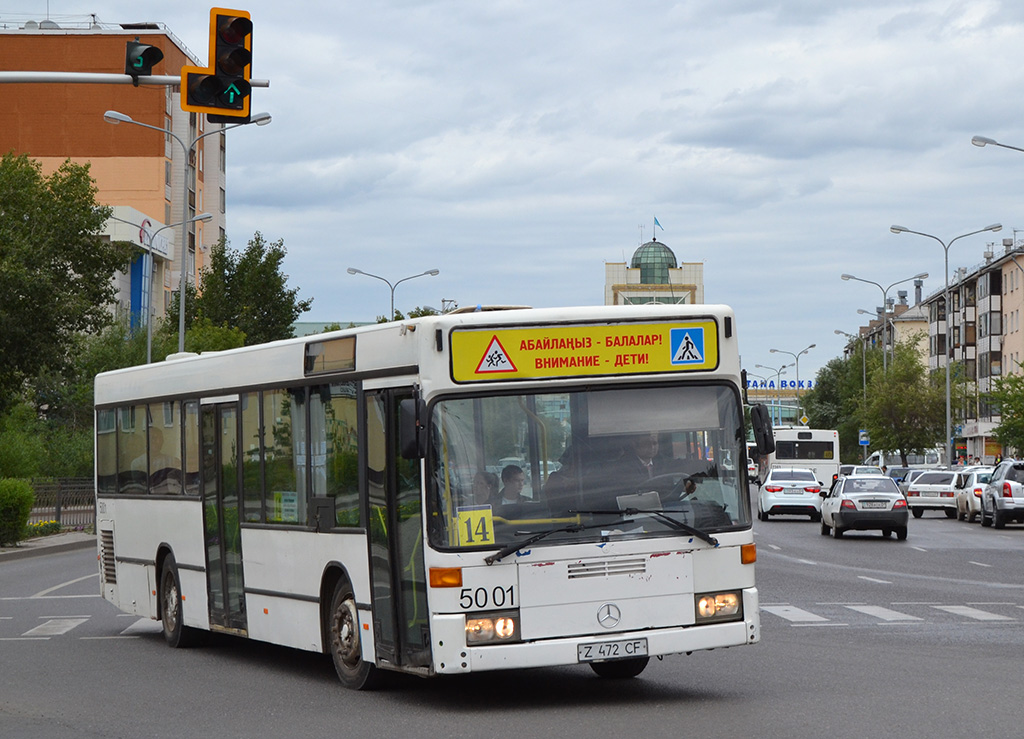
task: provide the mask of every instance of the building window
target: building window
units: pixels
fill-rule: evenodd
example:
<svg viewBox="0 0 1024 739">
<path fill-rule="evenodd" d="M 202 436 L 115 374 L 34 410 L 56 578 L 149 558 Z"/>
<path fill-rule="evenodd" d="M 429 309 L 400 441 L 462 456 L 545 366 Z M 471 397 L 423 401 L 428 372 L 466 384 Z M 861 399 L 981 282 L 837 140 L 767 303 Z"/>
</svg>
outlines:
<svg viewBox="0 0 1024 739">
<path fill-rule="evenodd" d="M 220 188 L 219 195 L 220 193 L 220 211 L 222 214 L 226 213 L 226 193 L 224 188 Z"/>
</svg>

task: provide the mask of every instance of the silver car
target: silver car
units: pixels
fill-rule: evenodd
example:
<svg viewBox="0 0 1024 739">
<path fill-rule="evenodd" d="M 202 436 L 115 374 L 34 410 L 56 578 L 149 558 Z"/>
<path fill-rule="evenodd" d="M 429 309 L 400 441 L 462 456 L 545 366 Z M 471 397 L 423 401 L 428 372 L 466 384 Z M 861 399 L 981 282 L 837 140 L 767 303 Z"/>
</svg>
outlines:
<svg viewBox="0 0 1024 739">
<path fill-rule="evenodd" d="M 981 499 L 986 486 L 992 478 L 993 467 L 973 468 L 960 473 L 957 478 L 956 489 L 956 497 L 957 519 L 963 521 L 974 522 L 981 509 Z"/>
<path fill-rule="evenodd" d="M 981 499 L 980 517 L 982 526 L 988 527 L 1003 528 L 1008 521 L 1024 522 L 1024 460 L 1005 460 L 995 467 L 990 481 L 986 486 Z"/>
<path fill-rule="evenodd" d="M 907 502 L 914 517 L 919 519 L 926 510 L 941 510 L 949 518 L 955 518 L 957 513 L 956 502 L 956 487 L 957 471 L 929 470 L 914 478 L 908 485 L 905 493 Z"/>
<path fill-rule="evenodd" d="M 906 500 L 892 479 L 882 475 L 864 475 L 840 478 L 824 496 L 821 506 L 821 535 L 827 535 L 831 532 L 836 539 L 841 538 L 847 530 L 880 530 L 885 538 L 895 532 L 900 540 L 907 539 L 909 518 Z"/>
</svg>

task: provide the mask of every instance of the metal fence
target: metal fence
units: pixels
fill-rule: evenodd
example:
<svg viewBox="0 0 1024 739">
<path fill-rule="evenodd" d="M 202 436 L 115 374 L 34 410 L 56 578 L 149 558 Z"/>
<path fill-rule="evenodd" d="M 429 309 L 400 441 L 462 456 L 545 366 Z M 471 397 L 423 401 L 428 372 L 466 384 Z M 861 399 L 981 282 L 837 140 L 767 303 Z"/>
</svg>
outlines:
<svg viewBox="0 0 1024 739">
<path fill-rule="evenodd" d="M 65 527 L 93 527 L 95 523 L 95 492 L 93 478 L 47 478 L 43 479 L 31 479 L 30 483 L 35 493 L 35 502 L 28 523 L 40 523 L 53 520 Z"/>
</svg>

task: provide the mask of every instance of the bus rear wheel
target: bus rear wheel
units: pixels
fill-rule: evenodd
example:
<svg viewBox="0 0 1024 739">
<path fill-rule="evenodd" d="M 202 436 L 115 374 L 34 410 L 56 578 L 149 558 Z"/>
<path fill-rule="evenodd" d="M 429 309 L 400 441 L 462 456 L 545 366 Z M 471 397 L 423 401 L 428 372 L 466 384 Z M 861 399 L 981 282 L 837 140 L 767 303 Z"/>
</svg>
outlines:
<svg viewBox="0 0 1024 739">
<path fill-rule="evenodd" d="M 343 579 L 336 586 L 329 615 L 328 634 L 330 651 L 338 677 L 345 687 L 356 690 L 372 689 L 378 686 L 380 681 L 380 672 L 375 666 L 362 660 L 358 615 L 354 595 L 351 585 Z"/>
<path fill-rule="evenodd" d="M 649 661 L 649 657 L 639 657 L 627 659 L 603 662 L 591 662 L 590 665 L 593 670 L 599 677 L 609 679 L 626 679 L 638 676 L 646 667 Z"/>
</svg>

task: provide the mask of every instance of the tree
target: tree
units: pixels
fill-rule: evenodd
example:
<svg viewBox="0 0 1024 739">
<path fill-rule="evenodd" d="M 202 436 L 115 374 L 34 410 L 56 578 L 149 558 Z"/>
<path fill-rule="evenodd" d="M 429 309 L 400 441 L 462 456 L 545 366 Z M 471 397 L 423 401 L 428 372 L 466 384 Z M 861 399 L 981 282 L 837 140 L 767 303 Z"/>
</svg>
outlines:
<svg viewBox="0 0 1024 739">
<path fill-rule="evenodd" d="M 424 306 L 418 306 L 409 311 L 408 317 L 409 319 L 426 316 L 434 315 L 438 315 L 438 311 L 432 308 Z M 406 320 L 406 317 L 400 310 L 396 308 L 393 316 L 390 320 L 394 321 L 399 321 Z M 376 319 L 376 323 L 387 323 L 389 320 L 385 315 L 379 315 Z"/>
<path fill-rule="evenodd" d="M 998 378 L 995 382 L 992 390 L 986 397 L 993 407 L 993 413 L 999 412 L 1000 421 L 991 434 L 1005 447 L 1019 451 L 1024 449 L 1024 375 L 1012 374 Z"/>
<path fill-rule="evenodd" d="M 867 404 L 864 415 L 864 422 L 872 440 L 872 448 L 892 452 L 899 449 L 903 467 L 907 464 L 906 455 L 911 452 L 919 452 L 934 446 L 944 438 L 945 410 L 944 374 L 940 373 L 929 377 L 915 347 L 916 336 L 896 344 L 886 372 L 876 367 L 869 379 Z"/>
<path fill-rule="evenodd" d="M 863 454 L 859 444 L 859 432 L 864 426 L 863 416 L 864 380 L 863 347 L 861 343 L 853 356 L 830 360 L 819 372 L 815 381 L 815 387 L 804 396 L 804 404 L 812 426 L 817 428 L 836 429 L 840 438 L 841 460 L 859 459 Z M 867 366 L 872 369 L 881 365 L 880 353 L 873 349 L 868 351 Z"/>
<path fill-rule="evenodd" d="M 189 286 L 186 290 L 186 325 L 189 331 L 200 321 L 208 320 L 211 326 L 237 328 L 243 333 L 246 346 L 293 337 L 292 325 L 299 315 L 310 310 L 313 299 L 297 300 L 298 288 L 287 289 L 288 276 L 280 271 L 286 252 L 283 240 L 267 243 L 258 230 L 243 252 L 231 249 L 223 239 L 211 249 L 209 266 L 201 272 L 199 294 Z M 167 313 L 168 329 L 177 325 L 179 299 L 175 296 Z"/>
<path fill-rule="evenodd" d="M 109 306 L 117 296 L 112 276 L 129 266 L 134 249 L 125 242 L 105 242 L 98 234 L 110 214 L 109 207 L 96 207 L 96 190 L 87 166 L 65 161 L 51 176 L 43 176 L 40 164 L 23 155 L 6 154 L 0 160 L 0 358 L 0 410 L 14 404 L 25 381 L 47 368 L 55 371 L 67 366 L 70 358 L 68 349 L 77 333 L 97 330 L 110 321 Z"/>
</svg>

